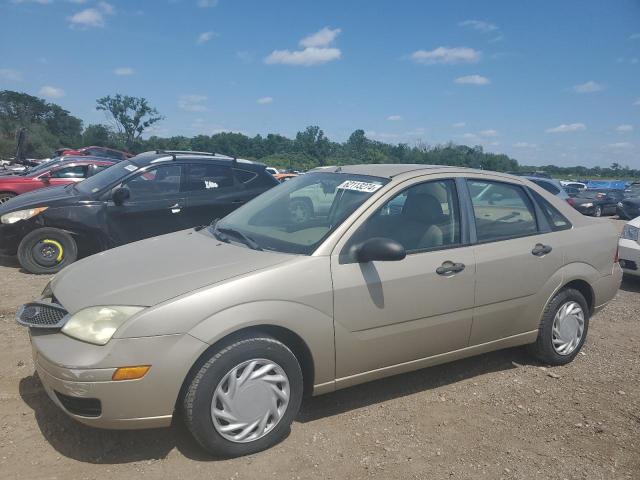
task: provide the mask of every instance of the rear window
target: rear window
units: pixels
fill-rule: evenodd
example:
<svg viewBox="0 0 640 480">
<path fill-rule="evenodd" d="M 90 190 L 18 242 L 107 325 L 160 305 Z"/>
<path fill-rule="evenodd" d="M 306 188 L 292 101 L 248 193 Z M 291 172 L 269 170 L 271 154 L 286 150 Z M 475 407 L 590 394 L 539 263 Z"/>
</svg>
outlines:
<svg viewBox="0 0 640 480">
<path fill-rule="evenodd" d="M 529 190 L 543 212 L 552 229 L 555 231 L 566 230 L 572 228 L 572 225 L 569 220 L 565 217 L 552 205 L 538 193 L 532 190 Z"/>
<path fill-rule="evenodd" d="M 535 179 L 530 179 L 532 182 L 540 186 L 540 187 L 553 194 L 556 195 L 560 192 L 560 188 L 551 182 Z"/>
</svg>

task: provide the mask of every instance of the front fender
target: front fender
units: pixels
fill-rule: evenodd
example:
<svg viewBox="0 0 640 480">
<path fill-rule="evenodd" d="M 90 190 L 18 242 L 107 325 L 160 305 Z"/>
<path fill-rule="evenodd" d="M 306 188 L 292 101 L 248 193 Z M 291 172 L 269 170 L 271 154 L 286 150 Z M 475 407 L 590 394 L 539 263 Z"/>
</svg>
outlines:
<svg viewBox="0 0 640 480">
<path fill-rule="evenodd" d="M 212 344 L 234 332 L 251 327 L 266 325 L 282 327 L 298 335 L 306 344 L 312 356 L 314 367 L 314 377 L 316 386 L 321 384 L 333 382 L 335 377 L 335 361 L 333 319 L 326 314 L 312 307 L 300 303 L 282 300 L 252 302 L 238 305 L 216 313 L 199 323 L 187 333 L 208 344 Z"/>
</svg>

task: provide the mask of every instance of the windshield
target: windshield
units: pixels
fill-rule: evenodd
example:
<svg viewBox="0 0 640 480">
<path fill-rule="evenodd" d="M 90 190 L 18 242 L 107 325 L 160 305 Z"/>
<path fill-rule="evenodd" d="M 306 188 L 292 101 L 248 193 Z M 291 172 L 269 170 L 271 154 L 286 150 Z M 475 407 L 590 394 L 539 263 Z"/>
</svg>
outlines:
<svg viewBox="0 0 640 480">
<path fill-rule="evenodd" d="M 87 194 L 92 194 L 102 190 L 117 182 L 130 173 L 137 170 L 139 167 L 130 161 L 122 161 L 111 166 L 101 171 L 77 184 L 76 187 L 80 192 Z"/>
<path fill-rule="evenodd" d="M 367 199 L 388 182 L 388 179 L 370 176 L 335 173 L 315 172 L 296 177 L 266 192 L 227 216 L 209 229 L 210 233 L 217 235 L 220 231 L 235 239 L 244 237 L 261 249 L 289 253 L 310 255 L 322 241 Z"/>
<path fill-rule="evenodd" d="M 28 168 L 20 175 L 25 176 L 35 176 L 50 168 L 53 164 L 58 163 L 61 159 L 61 157 L 55 157 L 40 164 L 36 166 Z"/>
</svg>

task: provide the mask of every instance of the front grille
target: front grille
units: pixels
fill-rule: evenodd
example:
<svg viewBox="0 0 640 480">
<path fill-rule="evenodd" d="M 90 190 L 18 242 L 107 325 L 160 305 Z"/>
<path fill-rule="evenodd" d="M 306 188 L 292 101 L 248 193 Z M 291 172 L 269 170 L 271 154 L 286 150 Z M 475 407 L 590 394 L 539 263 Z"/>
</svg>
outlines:
<svg viewBox="0 0 640 480">
<path fill-rule="evenodd" d="M 91 398 L 82 398 L 65 395 L 57 391 L 54 391 L 56 396 L 65 409 L 75 415 L 86 417 L 99 417 L 101 414 L 101 403 L 99 399 Z"/>
<path fill-rule="evenodd" d="M 21 325 L 33 328 L 45 328 L 49 329 L 62 327 L 66 321 L 68 312 L 61 306 L 57 304 L 53 304 L 34 302 L 22 305 L 16 313 L 16 321 Z"/>
</svg>

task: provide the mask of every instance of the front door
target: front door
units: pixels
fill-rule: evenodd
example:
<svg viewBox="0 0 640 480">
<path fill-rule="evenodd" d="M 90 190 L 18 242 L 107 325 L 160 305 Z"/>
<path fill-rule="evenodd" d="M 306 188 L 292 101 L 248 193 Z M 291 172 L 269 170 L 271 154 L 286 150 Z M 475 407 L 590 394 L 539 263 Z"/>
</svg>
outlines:
<svg viewBox="0 0 640 480">
<path fill-rule="evenodd" d="M 456 184 L 451 178 L 414 184 L 398 192 L 367 218 L 331 258 L 334 293 L 334 305 L 336 360 L 336 375 L 338 379 L 431 356 L 466 347 L 471 329 L 475 282 L 475 264 L 473 248 L 467 245 L 466 232 L 461 231 L 461 220 Z M 386 237 L 400 242 L 407 251 L 406 259 L 399 261 L 359 263 L 348 255 L 352 246 L 374 237 Z"/>
<path fill-rule="evenodd" d="M 122 244 L 187 228 L 183 212 L 185 205 L 185 197 L 181 189 L 182 165 L 168 164 L 145 170 L 127 180 L 122 186 L 129 189 L 130 197 L 121 205 L 116 205 L 112 200 L 108 200 L 106 211 L 108 229 L 115 244 Z"/>
</svg>

